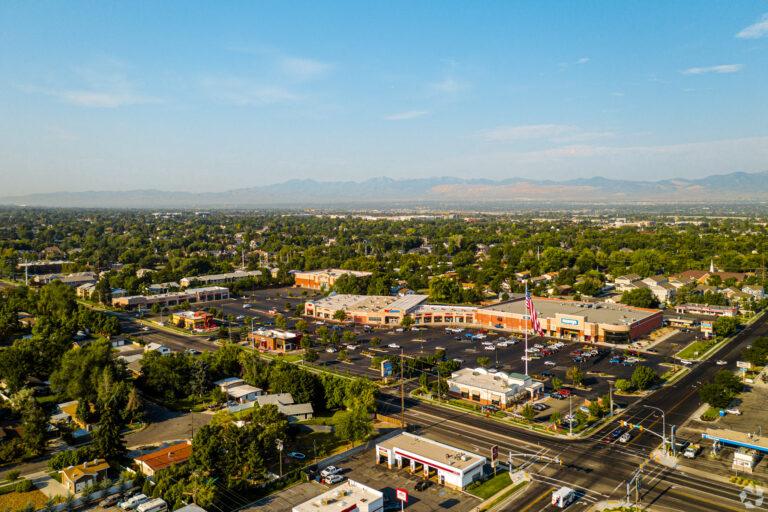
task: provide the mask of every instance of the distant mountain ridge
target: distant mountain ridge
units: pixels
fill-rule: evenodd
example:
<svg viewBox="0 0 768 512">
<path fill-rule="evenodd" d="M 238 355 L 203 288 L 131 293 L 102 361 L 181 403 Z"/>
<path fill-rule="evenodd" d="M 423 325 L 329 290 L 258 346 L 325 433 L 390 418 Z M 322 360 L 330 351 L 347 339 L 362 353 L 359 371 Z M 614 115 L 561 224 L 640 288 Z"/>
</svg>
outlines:
<svg viewBox="0 0 768 512">
<path fill-rule="evenodd" d="M 295 179 L 275 184 L 217 192 L 169 192 L 154 190 L 59 192 L 0 197 L 0 204 L 57 207 L 142 208 L 248 208 L 334 206 L 396 203 L 400 204 L 431 203 L 468 204 L 499 203 L 522 204 L 533 202 L 557 203 L 614 204 L 646 202 L 652 203 L 749 202 L 768 201 L 768 171 L 755 173 L 737 172 L 694 179 L 675 178 L 656 181 L 635 181 L 596 177 L 560 181 L 519 178 L 496 180 L 479 178 L 467 179 L 448 177 L 401 179 L 378 177 L 362 181 L 319 181 L 308 179 Z"/>
</svg>

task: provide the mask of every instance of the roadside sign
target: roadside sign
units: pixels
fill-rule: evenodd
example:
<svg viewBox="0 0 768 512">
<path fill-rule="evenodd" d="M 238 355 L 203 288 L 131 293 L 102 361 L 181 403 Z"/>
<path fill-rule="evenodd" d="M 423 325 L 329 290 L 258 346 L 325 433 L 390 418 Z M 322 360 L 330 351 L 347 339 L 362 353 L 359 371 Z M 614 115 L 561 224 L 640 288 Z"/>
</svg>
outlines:
<svg viewBox="0 0 768 512">
<path fill-rule="evenodd" d="M 498 445 L 493 445 L 490 450 L 491 450 L 491 460 L 494 465 L 495 465 L 498 459 L 499 452 L 499 448 Z"/>
<path fill-rule="evenodd" d="M 752 363 L 747 361 L 737 361 L 736 364 L 737 368 L 748 370 L 752 369 Z"/>
<path fill-rule="evenodd" d="M 396 488 L 396 499 L 401 502 L 406 503 L 408 502 L 408 492 L 406 489 L 402 488 Z"/>
<path fill-rule="evenodd" d="M 700 323 L 701 331 L 706 337 L 711 337 L 713 334 L 713 323 L 709 321 L 703 321 Z"/>
<path fill-rule="evenodd" d="M 393 365 L 391 361 L 389 360 L 385 360 L 381 362 L 381 374 L 382 378 L 386 378 L 392 376 L 393 374 Z"/>
</svg>

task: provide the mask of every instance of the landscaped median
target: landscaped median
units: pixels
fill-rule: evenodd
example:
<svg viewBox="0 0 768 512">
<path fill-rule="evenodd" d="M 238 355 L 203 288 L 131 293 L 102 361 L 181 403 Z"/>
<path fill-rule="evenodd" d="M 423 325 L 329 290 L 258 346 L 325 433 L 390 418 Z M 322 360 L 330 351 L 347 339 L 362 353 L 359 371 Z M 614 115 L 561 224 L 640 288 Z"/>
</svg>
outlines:
<svg viewBox="0 0 768 512">
<path fill-rule="evenodd" d="M 476 509 L 482 512 L 491 510 L 514 494 L 520 491 L 529 483 L 529 479 L 527 478 L 513 482 L 509 472 L 505 469 L 500 471 L 494 476 L 483 482 L 478 484 L 472 484 L 465 489 L 468 493 L 484 500 Z"/>
<path fill-rule="evenodd" d="M 708 339 L 697 340 L 692 342 L 676 354 L 674 357 L 684 360 L 694 360 L 698 361 L 705 360 L 721 348 L 735 339 L 741 331 L 730 336 L 719 339 L 715 337 Z M 766 311 L 762 311 L 752 316 L 745 322 L 744 327 L 751 325 L 764 315 Z"/>
</svg>

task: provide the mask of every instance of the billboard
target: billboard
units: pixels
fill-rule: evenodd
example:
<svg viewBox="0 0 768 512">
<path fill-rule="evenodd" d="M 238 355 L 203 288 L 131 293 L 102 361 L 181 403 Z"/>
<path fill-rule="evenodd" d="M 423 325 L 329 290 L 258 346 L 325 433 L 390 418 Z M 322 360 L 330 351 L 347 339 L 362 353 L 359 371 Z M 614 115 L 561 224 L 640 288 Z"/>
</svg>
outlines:
<svg viewBox="0 0 768 512">
<path fill-rule="evenodd" d="M 392 377 L 394 371 L 393 364 L 390 360 L 383 360 L 381 363 L 381 374 L 382 378 Z"/>
<path fill-rule="evenodd" d="M 408 492 L 406 489 L 400 488 L 396 488 L 396 499 L 401 502 L 406 503 L 408 502 Z"/>
<path fill-rule="evenodd" d="M 713 334 L 713 323 L 710 321 L 702 321 L 700 324 L 700 328 L 702 333 L 707 337 L 711 337 Z"/>
</svg>

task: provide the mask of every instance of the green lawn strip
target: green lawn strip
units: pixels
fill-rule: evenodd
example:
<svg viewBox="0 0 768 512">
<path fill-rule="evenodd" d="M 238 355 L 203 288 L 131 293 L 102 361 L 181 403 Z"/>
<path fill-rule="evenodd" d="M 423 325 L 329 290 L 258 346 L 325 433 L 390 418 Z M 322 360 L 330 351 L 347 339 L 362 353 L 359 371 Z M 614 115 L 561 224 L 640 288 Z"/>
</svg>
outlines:
<svg viewBox="0 0 768 512">
<path fill-rule="evenodd" d="M 682 359 L 699 359 L 714 346 L 718 343 L 715 338 L 707 340 L 698 340 L 692 342 L 676 354 L 675 357 Z"/>
<path fill-rule="evenodd" d="M 512 483 L 508 471 L 501 471 L 495 476 L 475 486 L 470 485 L 467 489 L 467 492 L 484 500 L 485 500 L 493 496 Z"/>
<path fill-rule="evenodd" d="M 511 486 L 501 494 L 490 502 L 486 503 L 481 506 L 480 511 L 493 510 L 494 507 L 510 496 L 516 493 L 524 487 L 529 483 L 527 480 L 525 480 Z"/>
</svg>

